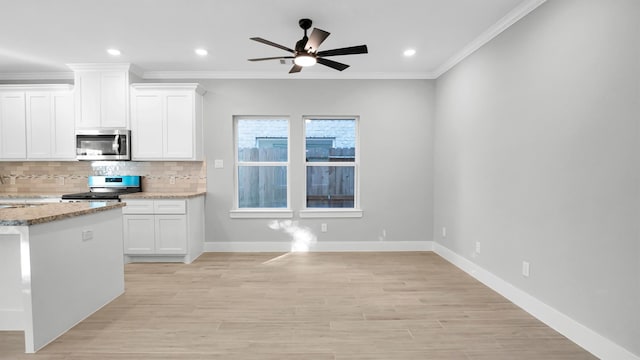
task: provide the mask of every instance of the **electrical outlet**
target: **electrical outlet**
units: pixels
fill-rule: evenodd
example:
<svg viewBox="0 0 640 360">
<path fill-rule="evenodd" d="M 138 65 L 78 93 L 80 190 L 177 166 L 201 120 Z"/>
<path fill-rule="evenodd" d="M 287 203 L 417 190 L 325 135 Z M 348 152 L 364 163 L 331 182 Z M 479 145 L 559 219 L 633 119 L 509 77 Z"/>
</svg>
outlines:
<svg viewBox="0 0 640 360">
<path fill-rule="evenodd" d="M 219 169 L 223 168 L 224 167 L 223 160 L 219 159 L 215 159 L 217 160 L 214 160 L 214 168 Z"/>
<path fill-rule="evenodd" d="M 522 264 L 522 275 L 525 277 L 529 277 L 530 273 L 530 263 L 526 261 L 523 261 Z"/>
<path fill-rule="evenodd" d="M 82 239 L 83 241 L 87 241 L 93 239 L 93 231 L 91 230 L 83 230 L 82 233 Z"/>
<path fill-rule="evenodd" d="M 321 226 L 321 232 L 326 232 L 328 231 L 328 227 L 326 223 L 322 223 Z"/>
<path fill-rule="evenodd" d="M 65 183 L 65 178 L 64 176 L 60 176 L 58 177 L 57 178 L 57 185 L 64 185 Z"/>
<path fill-rule="evenodd" d="M 441 230 L 442 238 L 446 238 L 447 234 L 447 232 L 446 227 L 442 227 L 442 232 Z"/>
<path fill-rule="evenodd" d="M 481 250 L 480 252 L 481 249 L 480 242 L 476 242 L 475 245 L 475 252 L 479 254 L 480 254 Z"/>
<path fill-rule="evenodd" d="M 176 181 L 175 176 L 170 176 L 169 181 L 169 183 L 173 185 L 174 183 L 175 185 Z"/>
</svg>

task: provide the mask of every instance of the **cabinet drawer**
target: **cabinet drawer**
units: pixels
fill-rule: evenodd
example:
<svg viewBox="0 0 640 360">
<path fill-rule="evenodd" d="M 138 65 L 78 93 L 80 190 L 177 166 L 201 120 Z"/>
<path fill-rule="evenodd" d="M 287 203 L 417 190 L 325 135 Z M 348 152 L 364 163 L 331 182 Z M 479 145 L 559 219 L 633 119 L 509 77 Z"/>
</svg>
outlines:
<svg viewBox="0 0 640 360">
<path fill-rule="evenodd" d="M 154 214 L 186 214 L 186 207 L 185 200 L 154 200 Z"/>
<path fill-rule="evenodd" d="M 127 205 L 123 208 L 123 214 L 154 214 L 154 200 L 125 200 Z"/>
</svg>

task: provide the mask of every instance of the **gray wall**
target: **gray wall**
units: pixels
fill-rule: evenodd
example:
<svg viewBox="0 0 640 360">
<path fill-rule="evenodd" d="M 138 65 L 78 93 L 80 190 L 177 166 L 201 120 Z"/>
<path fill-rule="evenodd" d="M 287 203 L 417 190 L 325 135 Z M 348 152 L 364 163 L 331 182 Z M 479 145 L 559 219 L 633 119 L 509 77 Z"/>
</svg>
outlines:
<svg viewBox="0 0 640 360">
<path fill-rule="evenodd" d="M 640 247 L 639 219 L 640 195 L 639 87 L 640 83 L 640 0 L 553 0 L 547 2 L 437 80 L 435 139 L 435 208 L 434 237 L 438 242 L 636 354 L 640 355 Z M 520 274 L 523 259 L 531 263 L 531 275 L 526 279 Z M 481 243 L 481 253 L 474 252 L 477 241 Z M 443 239 L 440 230 L 446 225 L 448 232 Z"/>
<path fill-rule="evenodd" d="M 207 159 L 207 188 L 206 229 L 208 242 L 291 242 L 291 236 L 269 228 L 270 219 L 230 219 L 229 212 L 234 206 L 234 170 L 233 115 L 285 115 L 290 117 L 292 138 L 291 143 L 291 163 L 298 165 L 291 168 L 291 202 L 293 210 L 299 210 L 304 202 L 303 134 L 302 115 L 360 115 L 360 174 L 361 206 L 365 215 L 358 219 L 298 219 L 297 214 L 293 220 L 310 229 L 317 237 L 317 241 L 423 241 L 432 240 L 433 199 L 432 170 L 433 147 L 434 81 L 417 80 L 206 80 L 201 82 L 208 91 L 205 97 L 205 151 Z M 224 169 L 214 169 L 213 159 L 224 160 Z M 329 232 L 320 233 L 320 223 L 327 223 Z"/>
</svg>

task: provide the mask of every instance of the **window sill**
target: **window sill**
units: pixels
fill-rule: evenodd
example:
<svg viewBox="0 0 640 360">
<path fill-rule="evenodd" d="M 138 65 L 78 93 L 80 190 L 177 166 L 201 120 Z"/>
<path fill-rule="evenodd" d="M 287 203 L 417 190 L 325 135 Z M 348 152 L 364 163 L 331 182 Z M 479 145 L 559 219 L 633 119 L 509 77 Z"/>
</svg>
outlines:
<svg viewBox="0 0 640 360">
<path fill-rule="evenodd" d="M 299 211 L 299 217 L 302 218 L 363 218 L 363 211 L 360 209 L 306 209 Z"/>
<path fill-rule="evenodd" d="M 230 218 L 243 219 L 262 219 L 266 218 L 268 219 L 293 218 L 293 211 L 286 209 L 252 209 L 250 210 L 232 210 L 229 212 Z"/>
</svg>

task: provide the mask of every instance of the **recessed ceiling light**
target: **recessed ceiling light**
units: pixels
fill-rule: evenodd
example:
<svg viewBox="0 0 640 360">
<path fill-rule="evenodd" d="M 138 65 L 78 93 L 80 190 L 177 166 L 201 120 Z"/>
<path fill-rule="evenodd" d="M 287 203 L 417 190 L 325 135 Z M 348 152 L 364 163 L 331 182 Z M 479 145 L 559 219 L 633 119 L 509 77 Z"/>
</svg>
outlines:
<svg viewBox="0 0 640 360">
<path fill-rule="evenodd" d="M 205 49 L 201 48 L 197 48 L 196 50 L 195 48 L 195 53 L 200 56 L 204 56 L 208 55 L 208 51 Z"/>
<path fill-rule="evenodd" d="M 107 51 L 110 55 L 114 56 L 118 56 L 121 55 L 121 51 L 117 49 L 113 48 L 109 48 L 111 49 L 107 49 Z"/>
<path fill-rule="evenodd" d="M 403 54 L 408 57 L 412 56 L 416 54 L 416 50 L 414 49 L 409 49 L 405 50 Z"/>
</svg>

